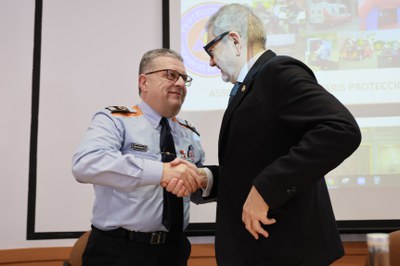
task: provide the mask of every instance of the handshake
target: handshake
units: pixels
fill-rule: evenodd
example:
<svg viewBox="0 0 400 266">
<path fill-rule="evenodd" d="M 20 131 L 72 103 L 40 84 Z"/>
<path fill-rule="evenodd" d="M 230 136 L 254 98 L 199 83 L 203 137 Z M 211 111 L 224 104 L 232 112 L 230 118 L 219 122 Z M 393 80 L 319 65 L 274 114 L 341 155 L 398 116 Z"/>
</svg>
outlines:
<svg viewBox="0 0 400 266">
<path fill-rule="evenodd" d="M 162 187 L 166 188 L 167 191 L 172 193 L 179 197 L 188 196 L 200 188 L 207 188 L 207 176 L 204 168 L 198 168 L 193 164 L 185 160 L 177 158 L 172 161 L 168 163 L 163 163 L 163 171 L 162 178 L 160 184 Z"/>
</svg>

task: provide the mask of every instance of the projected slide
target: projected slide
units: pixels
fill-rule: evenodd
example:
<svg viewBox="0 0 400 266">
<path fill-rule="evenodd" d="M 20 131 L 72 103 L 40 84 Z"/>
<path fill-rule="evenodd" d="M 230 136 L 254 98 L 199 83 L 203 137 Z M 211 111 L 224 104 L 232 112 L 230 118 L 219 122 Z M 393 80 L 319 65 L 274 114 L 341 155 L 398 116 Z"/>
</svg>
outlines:
<svg viewBox="0 0 400 266">
<path fill-rule="evenodd" d="M 240 1 L 253 7 L 264 21 L 267 34 L 267 47 L 280 54 L 291 55 L 307 63 L 316 73 L 321 83 L 332 93 L 348 105 L 354 104 L 399 102 L 400 96 L 400 83 L 398 77 L 400 73 L 400 1 L 378 1 L 374 0 L 356 1 L 352 0 L 342 1 L 287 1 L 279 0 L 259 1 Z M 218 69 L 209 67 L 208 55 L 202 51 L 206 41 L 206 34 L 204 26 L 208 17 L 212 14 L 222 5 L 231 1 L 215 1 L 181 1 L 180 50 L 184 57 L 188 71 L 194 78 L 189 95 L 184 106 L 184 110 L 199 110 L 224 109 L 231 85 L 220 82 L 220 74 Z"/>
</svg>

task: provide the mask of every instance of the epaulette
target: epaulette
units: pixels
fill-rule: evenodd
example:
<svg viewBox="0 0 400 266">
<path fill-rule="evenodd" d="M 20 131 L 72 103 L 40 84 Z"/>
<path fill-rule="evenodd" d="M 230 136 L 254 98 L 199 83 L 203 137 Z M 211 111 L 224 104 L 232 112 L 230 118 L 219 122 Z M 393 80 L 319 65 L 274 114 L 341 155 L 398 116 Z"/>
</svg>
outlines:
<svg viewBox="0 0 400 266">
<path fill-rule="evenodd" d="M 128 108 L 124 106 L 109 106 L 105 108 L 111 111 L 111 113 L 136 113 L 136 111 L 134 110 L 132 111 Z"/>
<path fill-rule="evenodd" d="M 184 120 L 184 122 L 181 122 L 180 119 L 176 119 L 179 124 L 191 130 L 196 134 L 199 136 L 200 136 L 200 133 L 196 130 L 194 126 L 190 124 L 187 120 Z"/>
</svg>

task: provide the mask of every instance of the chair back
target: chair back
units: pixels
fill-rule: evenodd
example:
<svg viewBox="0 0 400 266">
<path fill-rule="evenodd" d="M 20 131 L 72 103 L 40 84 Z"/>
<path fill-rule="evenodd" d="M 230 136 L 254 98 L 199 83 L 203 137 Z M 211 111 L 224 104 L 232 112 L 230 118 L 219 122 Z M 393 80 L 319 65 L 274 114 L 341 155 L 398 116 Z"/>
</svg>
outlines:
<svg viewBox="0 0 400 266">
<path fill-rule="evenodd" d="M 82 256 L 87 244 L 88 238 L 91 232 L 92 231 L 87 231 L 79 237 L 73 246 L 71 250 L 70 256 L 68 261 L 64 262 L 64 266 L 81 266 L 82 264 Z"/>
<path fill-rule="evenodd" d="M 389 235 L 389 239 L 390 247 L 389 245 L 390 261 L 390 265 L 394 266 L 399 265 L 400 265 L 400 230 L 396 230 L 398 231 L 391 232 Z"/>
</svg>

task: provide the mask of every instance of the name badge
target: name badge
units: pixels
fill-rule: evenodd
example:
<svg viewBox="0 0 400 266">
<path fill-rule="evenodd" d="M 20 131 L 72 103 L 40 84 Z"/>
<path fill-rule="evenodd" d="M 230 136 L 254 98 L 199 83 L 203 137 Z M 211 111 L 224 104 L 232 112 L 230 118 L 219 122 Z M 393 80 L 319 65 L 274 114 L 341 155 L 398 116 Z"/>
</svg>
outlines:
<svg viewBox="0 0 400 266">
<path fill-rule="evenodd" d="M 131 144 L 131 149 L 134 150 L 138 151 L 145 152 L 148 150 L 148 146 L 146 145 L 134 143 Z"/>
</svg>

